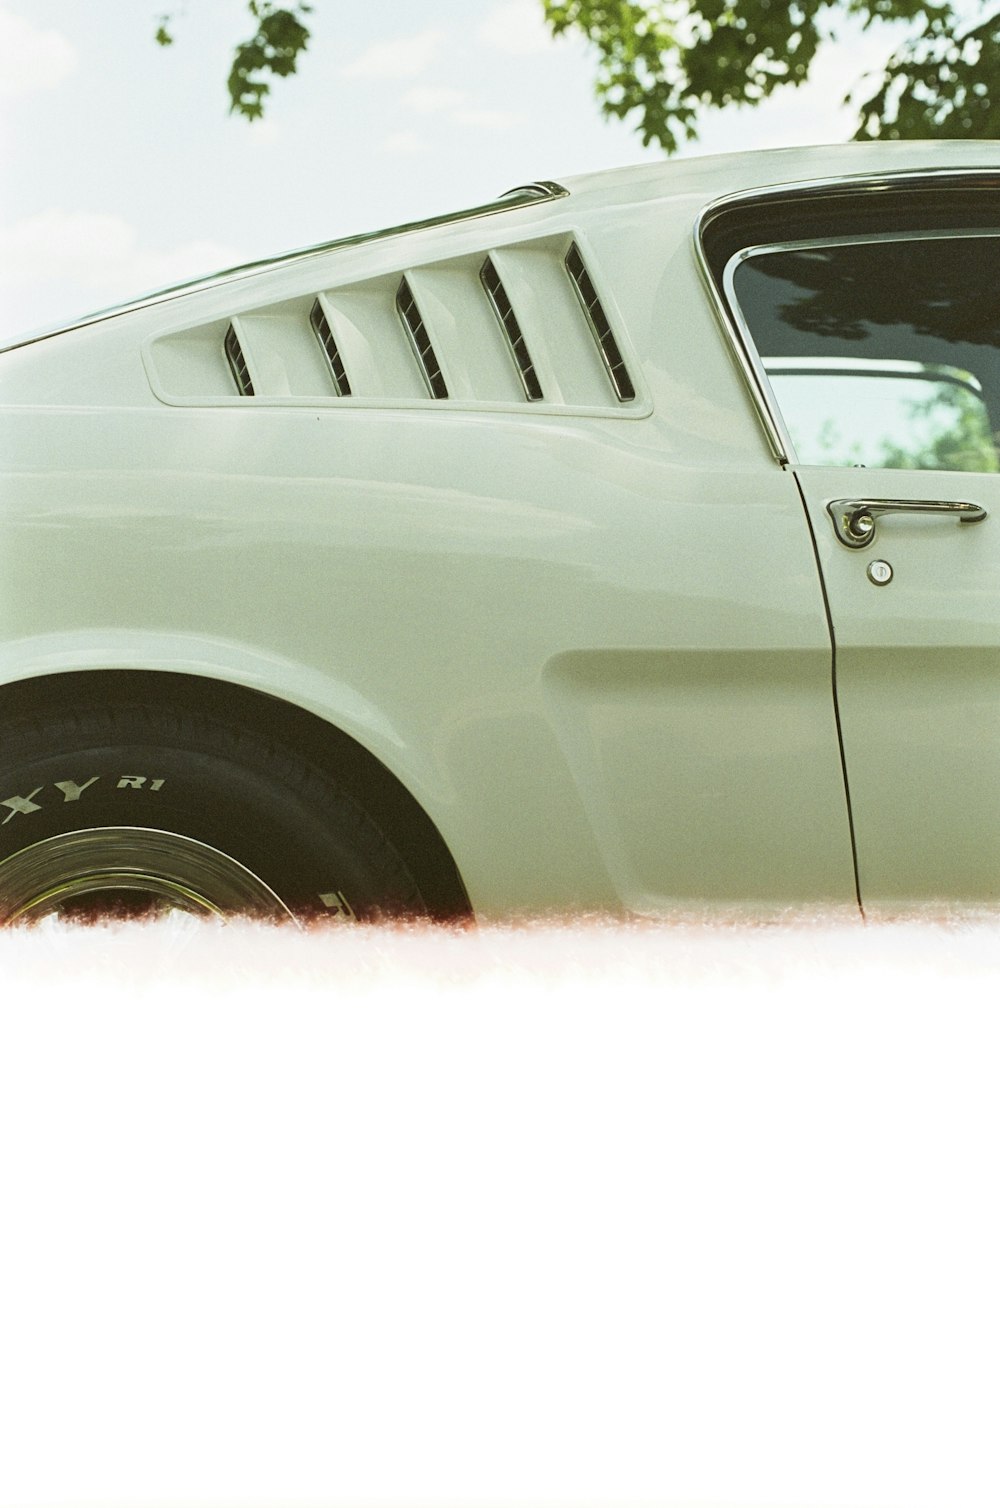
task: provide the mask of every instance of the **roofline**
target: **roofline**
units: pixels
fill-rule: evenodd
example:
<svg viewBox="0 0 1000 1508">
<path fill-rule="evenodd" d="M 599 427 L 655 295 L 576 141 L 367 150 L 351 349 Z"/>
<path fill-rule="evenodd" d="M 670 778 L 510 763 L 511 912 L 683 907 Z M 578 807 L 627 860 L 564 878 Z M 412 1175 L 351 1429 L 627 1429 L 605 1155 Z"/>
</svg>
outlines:
<svg viewBox="0 0 1000 1508">
<path fill-rule="evenodd" d="M 0 353 L 13 350 L 39 341 L 212 288 L 221 283 L 241 280 L 267 269 L 276 268 L 331 252 L 421 230 L 430 229 L 567 197 L 570 191 L 560 184 L 545 179 L 507 191 L 494 200 L 477 206 L 391 227 L 359 233 L 249 262 L 140 295 L 134 299 L 80 317 L 76 319 L 24 335 L 0 347 Z"/>
<path fill-rule="evenodd" d="M 927 180 L 964 179 L 980 181 L 985 177 L 993 177 L 1000 188 L 1000 166 L 964 166 L 920 167 L 892 169 L 876 173 L 866 172 L 838 175 L 816 179 L 786 180 L 735 191 L 706 203 L 698 214 L 695 227 L 697 242 L 701 247 L 703 231 L 709 220 L 717 214 L 738 206 L 777 196 L 814 197 L 835 197 L 863 192 L 883 192 L 896 187 L 918 186 Z"/>
</svg>

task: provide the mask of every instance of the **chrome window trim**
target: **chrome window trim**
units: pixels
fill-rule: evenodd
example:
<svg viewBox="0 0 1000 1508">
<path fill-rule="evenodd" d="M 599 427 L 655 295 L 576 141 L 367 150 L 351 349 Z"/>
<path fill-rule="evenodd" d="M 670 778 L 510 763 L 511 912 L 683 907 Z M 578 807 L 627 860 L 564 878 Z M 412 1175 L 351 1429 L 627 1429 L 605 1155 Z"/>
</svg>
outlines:
<svg viewBox="0 0 1000 1508">
<path fill-rule="evenodd" d="M 569 192 L 565 187 L 551 180 L 536 180 L 528 184 L 517 186 L 498 196 L 497 206 L 502 208 L 511 207 L 506 201 L 513 201 L 518 204 L 542 201 L 567 196 Z"/>
<path fill-rule="evenodd" d="M 919 241 L 974 239 L 1000 236 L 1000 228 L 971 229 L 943 231 L 900 231 L 826 237 L 801 238 L 784 242 L 768 242 L 744 248 L 729 259 L 723 271 L 723 290 L 745 345 L 751 369 L 769 413 L 769 418 L 779 438 L 783 454 L 783 463 L 793 466 L 800 464 L 790 435 L 784 423 L 781 408 L 746 321 L 735 291 L 735 277 L 740 266 L 751 259 L 779 253 L 806 249 Z"/>
<path fill-rule="evenodd" d="M 781 466 L 797 465 L 791 440 L 739 306 L 731 296 L 731 270 L 734 264 L 752 254 L 814 246 L 911 239 L 949 239 L 957 235 L 966 236 L 1000 234 L 1000 229 L 864 233 L 831 238 L 815 237 L 748 247 L 730 257 L 723 271 L 723 288 L 718 285 L 705 248 L 705 233 L 711 222 L 726 213 L 777 199 L 801 204 L 813 200 L 851 200 L 896 189 L 933 188 L 944 183 L 957 189 L 981 190 L 991 183 L 1000 189 L 1000 170 L 986 167 L 979 169 L 910 169 L 877 175 L 861 174 L 814 180 L 788 185 L 772 184 L 719 197 L 703 206 L 696 219 L 693 236 L 696 260 L 714 312 L 741 371 L 776 462 Z"/>
<path fill-rule="evenodd" d="M 925 363 L 901 359 L 879 363 L 878 376 L 884 380 L 908 380 L 928 378 L 966 390 L 976 397 L 983 399 L 983 386 L 973 373 L 943 363 Z M 821 377 L 839 375 L 867 378 L 872 375 L 871 367 L 843 358 L 772 358 L 764 369 L 767 375 L 787 376 L 796 375 Z"/>
</svg>

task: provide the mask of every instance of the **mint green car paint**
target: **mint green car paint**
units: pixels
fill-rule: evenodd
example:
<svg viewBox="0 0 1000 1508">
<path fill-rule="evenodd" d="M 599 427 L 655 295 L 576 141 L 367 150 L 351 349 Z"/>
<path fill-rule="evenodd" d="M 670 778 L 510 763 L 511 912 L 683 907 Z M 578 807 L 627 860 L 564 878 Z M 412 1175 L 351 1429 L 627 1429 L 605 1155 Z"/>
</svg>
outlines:
<svg viewBox="0 0 1000 1508">
<path fill-rule="evenodd" d="M 987 903 L 998 897 L 996 834 L 1000 832 L 1000 784 L 996 772 L 1000 749 L 1000 620 L 1000 480 L 998 476 L 864 469 L 864 497 L 965 499 L 985 506 L 989 518 L 980 526 L 964 526 L 948 518 L 882 519 L 878 525 L 878 550 L 891 566 L 894 580 L 883 590 L 874 590 L 866 575 L 868 556 L 839 546 L 830 527 L 821 523 L 826 502 L 845 495 L 844 471 L 820 467 L 801 468 L 802 484 L 816 533 L 837 639 L 837 686 L 857 838 L 860 886 L 870 908 L 896 909 L 956 896 Z"/>
<path fill-rule="evenodd" d="M 854 853 L 834 694 L 825 583 L 838 639 L 837 680 L 863 895 L 879 900 L 995 895 L 994 869 L 981 837 L 1000 817 L 992 764 L 997 753 L 995 528 L 925 527 L 901 548 L 884 520 L 878 545 L 897 577 L 882 591 L 864 577 L 868 557 L 838 545 L 823 508 L 845 488 L 843 468 L 803 468 L 808 520 L 793 470 L 776 461 L 752 383 L 706 280 L 693 232 L 700 212 L 718 198 L 774 184 L 999 164 L 994 147 L 940 143 L 780 152 L 648 166 L 566 182 L 567 194 L 243 270 L 24 344 L 0 356 L 0 686 L 83 669 L 173 671 L 260 690 L 315 714 L 368 750 L 401 781 L 441 833 L 479 916 L 575 911 L 774 913 L 802 906 L 857 908 Z M 581 251 L 637 394 L 620 403 L 562 263 L 573 242 Z M 405 272 L 439 352 L 449 398 L 432 400 L 394 321 L 392 295 Z M 545 395 L 530 403 L 477 277 L 488 253 L 503 277 Z M 308 316 L 318 296 L 339 322 L 353 396 L 336 396 Z M 222 350 L 231 324 L 244 344 L 256 396 L 240 397 Z M 996 478 L 962 476 L 963 494 L 1000 513 Z M 891 473 L 891 484 L 927 496 L 929 475 Z M 959 762 L 985 770 L 985 785 L 958 778 Z"/>
</svg>

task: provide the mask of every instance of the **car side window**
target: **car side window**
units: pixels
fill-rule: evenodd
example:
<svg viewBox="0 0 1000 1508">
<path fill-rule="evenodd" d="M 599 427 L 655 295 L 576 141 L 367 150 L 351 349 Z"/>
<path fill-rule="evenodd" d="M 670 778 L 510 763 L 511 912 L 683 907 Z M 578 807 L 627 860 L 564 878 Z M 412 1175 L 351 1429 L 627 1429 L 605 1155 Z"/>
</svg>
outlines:
<svg viewBox="0 0 1000 1508">
<path fill-rule="evenodd" d="M 752 248 L 734 258 L 726 275 L 797 459 L 802 464 L 993 472 L 1000 470 L 1000 235 L 911 235 Z"/>
</svg>

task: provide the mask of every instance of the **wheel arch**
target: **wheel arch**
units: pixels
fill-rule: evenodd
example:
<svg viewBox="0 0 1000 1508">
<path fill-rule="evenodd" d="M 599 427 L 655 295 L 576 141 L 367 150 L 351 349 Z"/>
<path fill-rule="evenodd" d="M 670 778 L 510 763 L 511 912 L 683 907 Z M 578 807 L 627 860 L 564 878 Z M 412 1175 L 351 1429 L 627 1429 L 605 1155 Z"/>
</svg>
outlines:
<svg viewBox="0 0 1000 1508">
<path fill-rule="evenodd" d="M 469 918 L 473 911 L 457 865 L 436 825 L 410 791 L 377 757 L 347 733 L 305 708 L 254 688 L 211 677 L 164 670 L 90 669 L 49 674 L 0 685 L 0 731 L 9 717 L 54 715 L 85 702 L 103 706 L 142 703 L 181 712 L 193 711 L 282 742 L 336 780 L 365 809 L 398 850 L 416 880 L 432 916 L 440 920 Z"/>
</svg>

